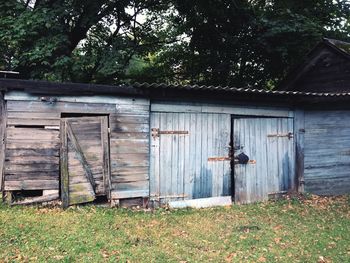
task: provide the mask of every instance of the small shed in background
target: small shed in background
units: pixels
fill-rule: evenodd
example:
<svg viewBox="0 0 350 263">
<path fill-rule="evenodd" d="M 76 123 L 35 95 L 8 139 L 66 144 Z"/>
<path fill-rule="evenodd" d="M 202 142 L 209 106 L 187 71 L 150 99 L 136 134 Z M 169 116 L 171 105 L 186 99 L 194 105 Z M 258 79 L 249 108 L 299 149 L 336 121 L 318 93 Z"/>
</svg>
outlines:
<svg viewBox="0 0 350 263">
<path fill-rule="evenodd" d="M 320 194 L 345 194 L 350 192 L 350 104 L 344 101 L 350 92 L 350 43 L 331 39 L 323 39 L 308 55 L 303 63 L 292 72 L 280 86 L 279 90 L 304 92 L 311 93 L 328 93 L 328 96 L 335 96 L 339 99 L 335 102 L 326 104 L 322 107 L 309 104 L 301 104 L 299 107 L 304 117 L 303 143 L 304 167 L 304 175 L 305 191 Z"/>
</svg>

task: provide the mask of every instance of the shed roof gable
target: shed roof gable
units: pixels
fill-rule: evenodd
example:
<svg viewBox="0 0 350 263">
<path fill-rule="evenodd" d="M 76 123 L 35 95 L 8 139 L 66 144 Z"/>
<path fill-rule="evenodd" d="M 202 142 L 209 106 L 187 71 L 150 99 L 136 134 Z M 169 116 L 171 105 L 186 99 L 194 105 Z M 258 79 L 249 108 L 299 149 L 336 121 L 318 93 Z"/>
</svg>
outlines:
<svg viewBox="0 0 350 263">
<path fill-rule="evenodd" d="M 324 38 L 322 42 L 318 43 L 308 54 L 302 64 L 292 71 L 279 86 L 277 90 L 310 92 L 324 92 L 339 93 L 350 92 L 350 43 L 337 40 Z"/>
</svg>

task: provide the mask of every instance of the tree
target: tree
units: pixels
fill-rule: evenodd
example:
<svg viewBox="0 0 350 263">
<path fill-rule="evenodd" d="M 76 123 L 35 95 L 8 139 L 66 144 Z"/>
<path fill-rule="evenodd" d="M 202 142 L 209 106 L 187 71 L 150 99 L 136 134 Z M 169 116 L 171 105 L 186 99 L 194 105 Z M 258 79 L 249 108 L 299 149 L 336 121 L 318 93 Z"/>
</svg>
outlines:
<svg viewBox="0 0 350 263">
<path fill-rule="evenodd" d="M 157 13 L 166 8 L 166 3 L 162 4 L 154 0 L 138 0 L 132 1 L 120 0 L 116 1 L 110 0 L 47 0 L 25 1 L 5 1 L 0 3 L 0 22 L 1 62 L 2 67 L 14 69 L 19 71 L 24 78 L 37 78 L 63 81 L 67 80 L 76 81 L 110 83 L 116 81 L 123 75 L 130 60 L 135 56 L 142 56 L 149 52 L 154 51 L 161 41 L 157 36 L 162 34 L 161 30 L 155 31 L 158 20 L 154 19 Z"/>
<path fill-rule="evenodd" d="M 179 0 L 174 2 L 175 6 L 179 13 L 181 23 L 176 27 L 184 29 L 181 33 L 188 35 L 188 41 L 167 51 L 159 59 L 161 63 L 165 61 L 178 70 L 178 75 L 183 76 L 186 82 L 218 85 L 253 86 L 273 88 L 280 79 L 284 77 L 289 70 L 296 65 L 315 44 L 321 40 L 323 36 L 333 37 L 345 40 L 349 39 L 349 17 L 350 5 L 349 1 L 318 0 L 299 1 L 285 0 L 267 1 L 217 0 L 200 1 L 202 0 L 186 1 Z M 176 62 L 168 58 L 177 57 Z M 182 58 L 178 58 L 178 53 L 183 54 Z M 177 61 L 181 61 L 180 66 Z"/>
<path fill-rule="evenodd" d="M 215 85 L 252 86 L 271 89 L 287 74 L 323 36 L 345 40 L 350 40 L 349 31 L 350 3 L 345 0 L 307 0 L 303 1 L 287 0 L 194 0 L 190 1 L 176 0 L 57 0 L 17 0 L 0 2 L 0 68 L 20 71 L 22 77 L 60 81 L 106 83 L 111 84 L 125 82 L 168 82 Z"/>
</svg>

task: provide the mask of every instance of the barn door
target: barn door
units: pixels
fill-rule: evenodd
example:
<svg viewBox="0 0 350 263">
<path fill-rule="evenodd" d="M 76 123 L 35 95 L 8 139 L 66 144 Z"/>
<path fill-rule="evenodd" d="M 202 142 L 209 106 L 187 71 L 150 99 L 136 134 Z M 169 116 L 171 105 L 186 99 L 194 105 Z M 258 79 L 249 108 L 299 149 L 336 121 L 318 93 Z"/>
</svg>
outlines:
<svg viewBox="0 0 350 263">
<path fill-rule="evenodd" d="M 108 127 L 108 120 L 106 116 L 95 116 L 93 117 L 79 117 L 62 119 L 61 124 L 61 139 L 62 143 L 61 150 L 61 187 L 63 206 L 66 207 L 70 205 L 89 202 L 95 200 L 96 196 L 109 196 L 109 178 Z"/>
<path fill-rule="evenodd" d="M 234 148 L 235 161 L 234 170 L 235 199 L 236 203 L 249 203 L 268 199 L 268 194 L 276 193 L 286 191 L 291 188 L 294 161 L 293 138 L 293 119 L 287 118 L 242 118 L 233 120 Z M 249 157 L 248 163 L 244 164 L 244 156 L 245 155 Z"/>
<path fill-rule="evenodd" d="M 230 115 L 226 114 L 186 113 L 179 113 L 153 112 L 151 116 L 151 154 L 150 191 L 152 199 L 161 204 L 173 200 L 198 198 L 229 195 L 231 194 L 231 178 L 230 159 L 229 155 L 230 151 L 230 138 L 231 122 Z"/>
</svg>

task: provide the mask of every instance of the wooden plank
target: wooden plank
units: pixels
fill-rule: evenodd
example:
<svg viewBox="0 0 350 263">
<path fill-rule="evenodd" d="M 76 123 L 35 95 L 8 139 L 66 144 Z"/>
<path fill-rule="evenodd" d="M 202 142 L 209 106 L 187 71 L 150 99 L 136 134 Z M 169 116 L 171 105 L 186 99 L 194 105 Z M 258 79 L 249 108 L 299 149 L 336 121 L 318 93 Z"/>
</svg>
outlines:
<svg viewBox="0 0 350 263">
<path fill-rule="evenodd" d="M 111 132 L 114 133 L 148 133 L 149 131 L 149 124 L 135 123 L 111 123 Z"/>
<path fill-rule="evenodd" d="M 159 137 L 154 137 L 150 136 L 150 148 L 151 146 L 150 153 L 150 180 L 149 178 L 150 184 L 150 194 L 155 195 L 159 195 L 160 193 L 160 159 L 159 157 L 160 153 L 160 149 L 159 145 L 160 139 Z M 158 113 L 153 113 L 152 112 L 150 121 L 151 123 L 151 127 L 160 127 L 160 114 Z"/>
<path fill-rule="evenodd" d="M 64 113 L 85 113 L 104 114 L 113 113 L 117 112 L 116 106 L 112 104 L 107 104 L 85 103 L 61 102 L 57 102 L 52 104 L 44 102 L 39 102 L 33 101 L 29 102 L 25 101 L 8 101 L 7 103 L 8 107 L 8 111 L 36 112 L 40 112 L 57 113 L 57 112 Z M 131 108 L 128 112 L 132 111 Z"/>
<path fill-rule="evenodd" d="M 37 125 L 49 126 L 55 126 L 60 124 L 60 120 L 58 119 L 35 119 L 27 118 L 29 119 L 13 118 L 8 118 L 7 125 L 9 126 L 24 125 L 33 126 Z"/>
<path fill-rule="evenodd" d="M 102 144 L 103 160 L 103 174 L 104 188 L 103 190 L 107 196 L 108 200 L 111 200 L 111 194 L 110 194 L 112 187 L 111 177 L 110 158 L 110 148 L 108 134 L 108 118 L 106 115 L 105 117 L 101 117 L 101 140 Z"/>
<path fill-rule="evenodd" d="M 116 154 L 135 153 L 148 153 L 149 151 L 149 141 L 144 139 L 117 139 L 112 139 L 111 141 L 110 139 L 110 143 L 111 151 L 110 149 L 111 154 Z"/>
<path fill-rule="evenodd" d="M 147 189 L 143 189 L 145 190 L 137 190 L 121 191 L 113 190 L 111 193 L 111 198 L 114 199 L 132 198 L 137 197 L 148 197 L 149 195 L 149 190 Z"/>
<path fill-rule="evenodd" d="M 57 200 L 59 199 L 59 195 L 58 192 L 54 194 L 45 195 L 36 197 L 26 198 L 25 200 L 19 201 L 12 203 L 15 205 L 25 205 L 39 203 L 48 202 L 52 201 Z"/>
<path fill-rule="evenodd" d="M 201 131 L 202 139 L 201 143 L 202 147 L 201 158 L 201 166 L 198 175 L 197 180 L 197 184 L 198 186 L 196 194 L 196 198 L 203 198 L 208 197 L 207 195 L 207 191 L 206 187 L 208 179 L 210 182 L 211 185 L 212 183 L 212 171 L 207 170 L 209 168 L 206 164 L 208 157 L 208 151 L 211 150 L 211 141 L 212 143 L 211 133 L 213 128 L 212 125 L 212 119 L 213 115 L 212 114 L 208 114 L 204 115 L 202 113 Z"/>
<path fill-rule="evenodd" d="M 9 111 L 8 114 L 8 118 L 13 119 L 36 119 L 41 120 L 39 119 L 56 120 L 60 120 L 61 116 L 60 112 L 34 112 L 28 111 L 30 112 L 16 111 Z"/>
<path fill-rule="evenodd" d="M 51 130 L 34 128 L 18 128 L 8 127 L 7 130 L 7 139 L 11 141 L 24 140 L 37 140 L 42 142 L 45 141 L 52 141 L 57 140 L 58 136 L 59 136 L 59 132 L 55 130 Z"/>
<path fill-rule="evenodd" d="M 185 168 L 184 175 L 184 188 L 183 192 L 184 196 L 184 199 L 188 199 L 192 198 L 193 192 L 193 188 L 195 173 L 195 154 L 196 148 L 195 141 L 196 139 L 193 132 L 195 122 L 196 114 L 184 114 L 185 119 L 184 122 L 185 122 L 184 129 L 189 131 L 190 132 L 190 136 L 184 136 L 185 145 L 184 148 L 184 157 L 183 155 L 184 163 L 184 170 Z"/>
<path fill-rule="evenodd" d="M 22 180 L 18 181 L 12 181 L 6 180 L 4 185 L 4 189 L 5 191 L 24 190 L 43 190 L 58 189 L 59 187 L 59 181 L 57 180 L 36 180 L 26 181 Z"/>
<path fill-rule="evenodd" d="M 66 122 L 63 120 L 62 122 L 61 120 L 60 131 L 61 144 L 60 151 L 60 161 L 61 183 L 61 194 L 62 204 L 63 208 L 67 208 L 69 205 L 69 183 L 68 162 L 68 142 L 66 126 Z"/>
<path fill-rule="evenodd" d="M 145 181 L 126 182 L 120 183 L 117 184 L 117 188 L 113 190 L 118 191 L 129 191 L 140 190 L 144 190 L 149 189 L 149 181 L 147 180 L 143 180 Z"/>
<path fill-rule="evenodd" d="M 73 205 L 78 204 L 91 202 L 95 200 L 95 196 L 94 195 L 86 194 L 86 192 L 84 191 L 82 192 L 74 192 L 70 193 L 69 198 L 69 205 Z"/>
<path fill-rule="evenodd" d="M 56 96 L 55 94 L 54 98 L 59 102 L 65 102 L 88 103 L 92 103 L 115 104 L 138 105 L 150 105 L 149 99 L 143 98 L 128 97 L 114 96 L 104 96 L 100 95 L 86 96 Z M 5 95 L 5 99 L 9 101 L 13 100 L 18 101 L 41 101 L 42 96 L 34 95 L 21 91 L 8 91 Z"/>
<path fill-rule="evenodd" d="M 149 122 L 149 115 L 133 115 L 115 114 L 111 114 L 109 118 L 110 120 L 111 126 L 114 125 L 122 124 L 126 123 L 143 124 L 148 124 Z"/>
<path fill-rule="evenodd" d="M 50 172 L 36 172 L 38 171 L 33 172 L 29 172 L 17 171 L 18 172 L 10 173 L 6 173 L 5 178 L 6 180 L 15 181 L 21 180 L 25 181 L 30 180 L 59 180 L 59 173 L 58 171 Z"/>
<path fill-rule="evenodd" d="M 167 146 L 161 148 L 160 155 L 163 157 L 160 163 L 160 168 L 161 166 L 160 172 L 161 180 L 160 184 L 161 188 L 161 195 L 165 196 L 174 194 L 172 191 L 172 147 L 173 141 L 172 139 L 173 135 L 169 136 L 160 136 L 160 145 Z M 161 115 L 161 123 L 160 130 L 173 130 L 173 113 L 165 113 Z M 164 202 L 168 202 L 165 199 Z"/>
<path fill-rule="evenodd" d="M 229 105 L 202 103 L 186 102 L 182 103 L 178 102 L 174 103 L 164 102 L 159 102 L 157 101 L 152 103 L 151 108 L 151 112 L 166 112 L 189 113 L 217 113 L 239 115 L 253 116 L 262 117 L 293 117 L 294 112 L 287 108 L 279 107 L 271 107 L 239 105 Z"/>
<path fill-rule="evenodd" d="M 47 155 L 49 156 L 11 156 L 9 159 L 9 156 L 5 158 L 6 165 L 19 164 L 25 165 L 30 164 L 53 164 L 58 165 L 59 163 L 59 157 L 57 156 L 53 156 Z"/>
<path fill-rule="evenodd" d="M 19 143 L 16 141 L 7 141 L 6 145 L 6 149 L 9 150 L 28 150 L 47 149 L 51 150 L 54 149 L 58 149 L 59 147 L 59 141 L 57 137 L 57 140 L 49 142 L 44 142 L 33 140 L 28 140 L 20 141 L 20 143 Z"/>
<path fill-rule="evenodd" d="M 147 153 L 132 153 L 128 154 L 125 154 L 113 155 L 110 157 L 114 160 L 111 166 L 112 172 L 113 174 L 114 169 L 118 168 L 119 167 L 124 167 L 137 166 L 135 167 L 142 166 L 148 166 L 149 164 L 149 154 Z"/>
<path fill-rule="evenodd" d="M 22 172 L 32 172 L 41 171 L 50 172 L 54 172 L 59 170 L 59 166 L 58 164 L 50 163 L 27 164 L 10 164 L 6 162 L 5 163 L 5 176 L 7 173 Z"/>
<path fill-rule="evenodd" d="M 112 176 L 111 181 L 112 183 L 116 183 L 130 182 L 145 181 L 149 179 L 148 172 L 144 173 L 132 173 L 124 175 L 118 174 Z"/>
<path fill-rule="evenodd" d="M 58 157 L 59 153 L 58 149 L 54 148 L 44 149 L 39 149 L 6 149 L 6 158 L 10 158 L 10 159 L 18 157 L 46 157 L 44 156 Z"/>
<path fill-rule="evenodd" d="M 112 132 L 110 135 L 110 138 L 111 140 L 116 139 L 148 139 L 149 137 L 149 132 L 139 133 L 131 133 L 127 132 L 119 133 Z"/>
<path fill-rule="evenodd" d="M 186 174 L 185 160 L 186 156 L 185 149 L 185 138 L 189 136 L 182 135 L 178 135 L 178 147 L 177 152 L 178 158 L 177 156 L 178 162 L 177 183 L 177 188 L 176 192 L 180 195 L 184 195 L 184 181 Z M 185 119 L 187 114 L 179 114 L 178 119 L 178 130 L 185 130 Z M 184 198 L 180 198 L 178 199 L 182 199 Z"/>
</svg>

